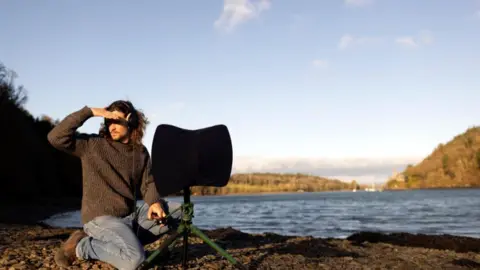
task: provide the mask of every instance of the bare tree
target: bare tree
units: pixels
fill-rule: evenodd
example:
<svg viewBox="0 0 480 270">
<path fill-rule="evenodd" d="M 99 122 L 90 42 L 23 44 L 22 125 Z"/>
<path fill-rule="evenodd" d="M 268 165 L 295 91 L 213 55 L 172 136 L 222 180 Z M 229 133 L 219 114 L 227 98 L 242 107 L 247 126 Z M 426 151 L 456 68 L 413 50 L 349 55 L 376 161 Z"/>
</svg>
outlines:
<svg viewBox="0 0 480 270">
<path fill-rule="evenodd" d="M 18 75 L 13 71 L 8 69 L 0 62 L 0 102 L 2 103 L 6 101 L 9 101 L 19 107 L 23 107 L 27 101 L 27 92 L 22 85 L 16 87 L 14 82 Z"/>
</svg>

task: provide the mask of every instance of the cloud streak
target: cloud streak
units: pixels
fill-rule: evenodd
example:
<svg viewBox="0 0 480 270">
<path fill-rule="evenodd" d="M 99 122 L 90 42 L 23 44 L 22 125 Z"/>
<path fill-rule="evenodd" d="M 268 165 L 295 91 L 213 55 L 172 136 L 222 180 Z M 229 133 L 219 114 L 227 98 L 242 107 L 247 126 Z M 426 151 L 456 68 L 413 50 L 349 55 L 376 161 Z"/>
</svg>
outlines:
<svg viewBox="0 0 480 270">
<path fill-rule="evenodd" d="M 429 45 L 433 43 L 434 41 L 433 34 L 429 31 L 422 31 L 419 35 L 415 36 L 405 36 L 399 37 L 395 39 L 395 43 L 404 47 L 411 48 L 416 48 L 420 47 L 424 45 Z"/>
<path fill-rule="evenodd" d="M 323 60 L 317 59 L 312 61 L 312 65 L 314 68 L 321 69 L 325 69 L 329 67 L 329 62 L 327 60 Z"/>
<path fill-rule="evenodd" d="M 392 37 L 388 38 L 379 36 L 378 37 L 372 36 L 357 36 L 349 34 L 344 34 L 340 39 L 336 47 L 340 50 L 345 50 L 350 49 L 356 47 L 365 46 L 365 47 L 369 46 L 378 45 L 386 42 L 388 43 L 392 42 Z M 434 38 L 431 31 L 426 30 L 421 32 L 417 35 L 403 36 L 399 36 L 393 39 L 393 43 L 407 48 L 418 48 L 422 46 L 430 45 L 434 42 Z"/>
<path fill-rule="evenodd" d="M 223 30 L 227 32 L 232 32 L 235 28 L 244 23 L 250 20 L 259 16 L 263 12 L 271 8 L 271 2 L 268 0 L 224 0 L 223 10 L 219 18 L 214 22 L 214 26 L 216 29 Z"/>
<path fill-rule="evenodd" d="M 354 36 L 350 34 L 346 34 L 341 37 L 339 42 L 337 46 L 339 50 L 344 50 L 350 48 L 358 46 L 369 45 L 373 45 L 381 43 L 383 40 L 383 38 L 379 37 Z"/>
</svg>

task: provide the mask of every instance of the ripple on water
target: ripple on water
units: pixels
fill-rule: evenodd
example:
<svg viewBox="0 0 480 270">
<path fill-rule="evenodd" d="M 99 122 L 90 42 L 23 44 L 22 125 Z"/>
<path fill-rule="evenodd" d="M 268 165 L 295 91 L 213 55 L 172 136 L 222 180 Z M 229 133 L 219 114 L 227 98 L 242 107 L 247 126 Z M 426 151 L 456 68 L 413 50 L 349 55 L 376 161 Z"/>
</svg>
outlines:
<svg viewBox="0 0 480 270">
<path fill-rule="evenodd" d="M 194 223 L 201 229 L 211 229 L 223 227 L 232 227 L 250 233 L 258 233 L 269 232 L 293 235 L 311 235 L 317 237 L 333 237 L 344 238 L 355 232 L 364 231 L 425 233 L 439 234 L 445 233 L 468 236 L 480 237 L 480 188 L 469 190 L 457 190 L 389 192 L 335 192 L 311 193 L 255 195 L 221 196 L 191 197 L 195 207 Z M 80 216 L 78 211 L 54 216 L 46 221 L 49 224 L 63 227 L 80 225 Z M 176 197 L 169 200 L 181 202 L 182 198 Z"/>
</svg>

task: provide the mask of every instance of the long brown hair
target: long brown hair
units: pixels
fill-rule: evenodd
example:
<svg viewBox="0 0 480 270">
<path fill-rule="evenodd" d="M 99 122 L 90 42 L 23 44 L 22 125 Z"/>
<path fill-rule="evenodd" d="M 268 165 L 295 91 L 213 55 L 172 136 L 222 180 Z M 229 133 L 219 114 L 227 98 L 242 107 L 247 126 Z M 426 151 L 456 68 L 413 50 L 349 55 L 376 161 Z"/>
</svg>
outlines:
<svg viewBox="0 0 480 270">
<path fill-rule="evenodd" d="M 123 113 L 126 115 L 131 114 L 130 119 L 132 124 L 129 128 L 130 132 L 130 140 L 135 144 L 141 145 L 147 126 L 150 123 L 144 113 L 140 110 L 136 109 L 130 101 L 118 100 L 110 104 L 105 110 L 112 111 L 118 111 Z M 111 136 L 107 126 L 103 122 L 99 131 L 99 135 L 110 140 Z"/>
</svg>

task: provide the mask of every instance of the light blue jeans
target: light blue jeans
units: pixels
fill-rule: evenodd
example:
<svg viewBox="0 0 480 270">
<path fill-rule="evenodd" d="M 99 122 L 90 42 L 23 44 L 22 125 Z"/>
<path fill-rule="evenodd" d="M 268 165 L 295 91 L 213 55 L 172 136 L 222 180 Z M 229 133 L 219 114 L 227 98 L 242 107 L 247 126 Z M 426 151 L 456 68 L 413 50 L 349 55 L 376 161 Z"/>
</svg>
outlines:
<svg viewBox="0 0 480 270">
<path fill-rule="evenodd" d="M 84 260 L 99 260 L 110 264 L 118 269 L 125 270 L 136 269 L 146 258 L 143 246 L 153 242 L 172 229 L 176 229 L 181 219 L 181 209 L 171 215 L 172 219 L 165 225 L 159 225 L 153 220 L 148 220 L 147 215 L 149 206 L 145 203 L 137 208 L 138 216 L 138 237 L 137 235 L 136 224 L 133 213 L 127 217 L 121 218 L 110 216 L 100 216 L 83 225 L 83 228 L 88 237 L 83 238 L 77 245 L 76 250 L 77 257 Z M 164 205 L 165 212 L 170 213 L 182 205 L 174 202 L 166 202 Z"/>
</svg>

